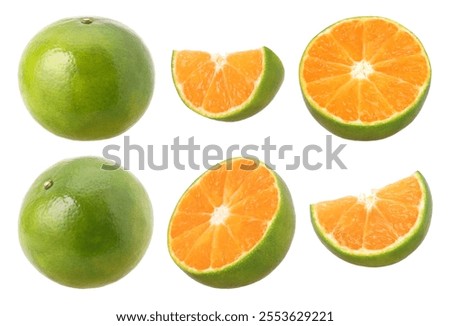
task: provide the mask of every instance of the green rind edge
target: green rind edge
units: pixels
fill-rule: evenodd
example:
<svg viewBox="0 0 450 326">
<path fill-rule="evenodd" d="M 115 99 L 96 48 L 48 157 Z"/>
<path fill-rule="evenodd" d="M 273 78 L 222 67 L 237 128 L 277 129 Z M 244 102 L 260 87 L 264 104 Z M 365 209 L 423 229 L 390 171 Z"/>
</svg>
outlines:
<svg viewBox="0 0 450 326">
<path fill-rule="evenodd" d="M 197 110 L 190 102 L 185 99 L 182 91 L 178 86 L 174 72 L 174 64 L 177 52 L 175 49 L 172 53 L 172 58 L 171 62 L 172 72 L 172 79 L 179 97 L 187 107 L 198 114 L 211 119 L 216 120 L 231 122 L 242 120 L 252 116 L 264 109 L 273 99 L 282 85 L 284 78 L 284 68 L 282 63 L 278 56 L 270 49 L 266 46 L 262 47 L 264 60 L 264 72 L 257 88 L 249 99 L 239 107 L 229 112 L 217 114 L 209 114 L 203 111 Z"/>
<path fill-rule="evenodd" d="M 296 220 L 294 207 L 291 195 L 287 186 L 281 177 L 274 171 L 269 169 L 275 177 L 279 191 L 280 197 L 279 206 L 276 215 L 266 233 L 257 245 L 247 254 L 235 262 L 221 269 L 212 271 L 202 272 L 188 268 L 179 261 L 173 254 L 170 249 L 170 245 L 168 240 L 168 246 L 171 257 L 178 267 L 195 280 L 205 285 L 217 288 L 235 288 L 244 286 L 259 281 L 271 273 L 282 261 L 288 252 L 294 236 Z M 202 178 L 202 174 L 192 185 Z M 261 161 L 257 164 L 264 164 Z M 223 164 L 227 160 L 218 164 Z"/>
<path fill-rule="evenodd" d="M 424 239 L 428 231 L 431 222 L 432 210 L 432 196 L 427 182 L 420 172 L 416 171 L 414 175 L 419 182 L 424 192 L 424 206 L 419 217 L 419 223 L 415 228 L 415 230 L 394 247 L 392 247 L 387 250 L 372 254 L 357 254 L 345 250 L 337 245 L 325 236 L 319 224 L 318 225 L 316 216 L 314 212 L 314 205 L 310 205 L 310 211 L 311 221 L 315 232 L 322 243 L 334 254 L 345 261 L 357 265 L 371 267 L 380 267 L 394 264 L 404 259 L 417 249 Z"/>
<path fill-rule="evenodd" d="M 329 26 L 316 35 L 310 42 L 306 48 L 302 56 L 299 67 L 299 80 L 303 99 L 310 113 L 319 124 L 337 136 L 351 140 L 360 140 L 364 141 L 384 139 L 397 133 L 411 123 L 419 113 L 426 99 L 430 88 L 432 71 L 428 55 L 423 45 L 418 37 L 407 28 L 395 21 L 384 17 L 374 16 L 362 16 L 360 17 L 354 17 L 341 20 Z M 379 18 L 394 23 L 410 33 L 417 41 L 424 53 L 427 61 L 430 73 L 427 81 L 421 93 L 417 96 L 417 100 L 401 113 L 389 119 L 374 123 L 364 125 L 355 123 L 346 123 L 328 113 L 322 108 L 315 104 L 313 100 L 309 99 L 303 85 L 302 73 L 303 63 L 308 50 L 316 38 L 327 30 L 335 25 L 348 20 L 358 19 L 360 18 Z"/>
</svg>

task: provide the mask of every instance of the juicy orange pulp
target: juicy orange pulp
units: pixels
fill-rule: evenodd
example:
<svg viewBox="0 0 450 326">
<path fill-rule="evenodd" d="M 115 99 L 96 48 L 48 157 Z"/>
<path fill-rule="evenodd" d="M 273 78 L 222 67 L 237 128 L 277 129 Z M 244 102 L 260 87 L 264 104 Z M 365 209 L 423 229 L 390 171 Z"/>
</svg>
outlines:
<svg viewBox="0 0 450 326">
<path fill-rule="evenodd" d="M 195 107 L 211 113 L 218 113 L 227 111 L 244 103 L 254 91 L 263 69 L 263 54 L 261 49 L 233 53 L 225 56 L 217 55 L 212 55 L 206 52 L 198 51 L 181 51 L 177 52 L 175 62 L 175 74 L 174 79 L 177 84 L 182 87 L 185 98 L 188 101 Z"/>
<path fill-rule="evenodd" d="M 217 269 L 233 263 L 255 246 L 264 235 L 277 211 L 279 203 L 279 192 L 274 175 L 266 168 L 248 159 L 239 159 L 226 163 L 222 163 L 218 169 L 208 171 L 204 176 L 195 183 L 179 202 L 172 219 L 170 230 L 171 249 L 176 257 L 190 267 L 198 270 Z"/>
<path fill-rule="evenodd" d="M 326 109 L 329 113 L 348 122 L 358 121 L 368 123 L 387 119 L 399 113 L 414 104 L 430 74 L 430 69 L 427 57 L 418 39 L 407 30 L 392 22 L 381 18 L 356 18 L 339 23 L 317 37 L 312 43 L 304 60 L 302 78 L 308 93 L 319 106 Z"/>
<path fill-rule="evenodd" d="M 423 200 L 423 191 L 417 178 L 413 175 L 372 193 L 371 195 L 361 198 L 350 196 L 335 200 L 322 202 L 315 205 L 315 213 L 319 223 L 327 234 L 332 236 L 341 246 L 354 250 L 381 250 L 391 245 L 408 233 L 416 225 Z"/>
</svg>

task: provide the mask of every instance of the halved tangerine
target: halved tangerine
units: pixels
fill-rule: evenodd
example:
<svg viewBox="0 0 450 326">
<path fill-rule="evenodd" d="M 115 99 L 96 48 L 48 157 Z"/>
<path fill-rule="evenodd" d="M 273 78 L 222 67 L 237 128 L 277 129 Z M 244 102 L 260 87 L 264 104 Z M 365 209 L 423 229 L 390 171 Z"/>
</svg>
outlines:
<svg viewBox="0 0 450 326">
<path fill-rule="evenodd" d="M 431 72 L 430 62 L 423 46 L 417 37 L 404 27 L 394 21 L 379 17 L 358 17 L 339 21 L 318 34 L 307 46 L 300 63 L 299 76 L 302 93 L 308 108 L 315 119 L 328 130 L 341 137 L 357 140 L 371 140 L 384 138 L 394 134 L 412 122 L 419 112 L 426 98 L 430 86 Z"/>
<path fill-rule="evenodd" d="M 258 281 L 270 273 L 284 258 L 290 246 L 294 234 L 295 224 L 295 214 L 290 192 L 280 176 L 260 162 L 244 158 L 235 158 L 223 162 L 203 174 L 189 187 L 178 202 L 171 219 L 168 232 L 168 247 L 173 260 L 183 271 L 196 280 L 210 286 L 222 288 L 230 288 L 242 286 Z"/>
</svg>

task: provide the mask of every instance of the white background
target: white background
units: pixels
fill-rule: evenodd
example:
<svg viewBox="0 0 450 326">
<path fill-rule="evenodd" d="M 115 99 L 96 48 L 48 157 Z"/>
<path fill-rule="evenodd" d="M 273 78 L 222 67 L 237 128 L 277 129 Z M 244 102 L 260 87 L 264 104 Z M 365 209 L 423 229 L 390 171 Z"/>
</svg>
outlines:
<svg viewBox="0 0 450 326">
<path fill-rule="evenodd" d="M 448 131 L 449 58 L 447 12 L 438 1 L 340 1 L 197 1 L 79 1 L 67 2 L 45 0 L 1 2 L 0 37 L 1 160 L 0 277 L 0 325 L 116 325 L 116 313 L 195 312 L 247 313 L 258 317 L 259 311 L 325 310 L 333 312 L 334 325 L 443 325 L 448 322 L 449 264 L 449 205 L 447 184 L 449 177 L 447 149 Z M 298 65 L 304 49 L 312 37 L 329 25 L 340 19 L 363 15 L 380 15 L 396 20 L 414 32 L 421 40 L 429 55 L 433 70 L 431 89 L 422 111 L 413 123 L 399 133 L 385 140 L 369 142 L 355 142 L 333 137 L 334 144 L 348 144 L 340 156 L 349 169 L 309 171 L 303 168 L 287 172 L 281 159 L 277 170 L 291 190 L 297 214 L 297 229 L 291 249 L 285 259 L 273 273 L 259 282 L 242 288 L 229 290 L 209 288 L 190 279 L 171 261 L 166 246 L 167 225 L 174 206 L 185 189 L 203 171 L 169 169 L 165 171 L 138 170 L 136 158 L 131 169 L 147 188 L 154 207 L 154 230 L 150 247 L 140 264 L 122 280 L 102 288 L 82 290 L 65 287 L 52 282 L 35 270 L 22 253 L 17 236 L 18 215 L 24 194 L 35 178 L 47 167 L 65 158 L 86 155 L 102 155 L 102 148 L 109 144 L 123 145 L 123 135 L 130 136 L 131 142 L 142 146 L 170 144 L 177 135 L 184 142 L 193 135 L 199 145 L 261 144 L 268 135 L 276 145 L 291 144 L 300 155 L 302 148 L 310 143 L 324 146 L 327 133 L 310 115 L 303 102 L 298 83 Z M 118 20 L 136 31 L 150 49 L 156 68 L 155 92 L 149 109 L 139 122 L 124 134 L 109 140 L 92 142 L 70 141 L 50 134 L 33 120 L 23 104 L 18 90 L 17 71 L 20 56 L 28 41 L 43 27 L 62 18 L 79 15 L 102 16 Z M 419 169 L 430 183 L 434 201 L 432 224 L 425 240 L 415 252 L 398 264 L 380 268 L 368 268 L 351 265 L 332 255 L 318 240 L 309 221 L 309 203 L 370 190 L 409 175 Z M 280 56 L 286 71 L 283 85 L 272 103 L 258 115 L 240 122 L 226 123 L 208 120 L 187 109 L 178 97 L 171 80 L 170 62 L 172 49 L 197 49 L 220 53 L 251 49 L 267 45 Z M 242 325 L 256 324 L 256 319 Z"/>
</svg>

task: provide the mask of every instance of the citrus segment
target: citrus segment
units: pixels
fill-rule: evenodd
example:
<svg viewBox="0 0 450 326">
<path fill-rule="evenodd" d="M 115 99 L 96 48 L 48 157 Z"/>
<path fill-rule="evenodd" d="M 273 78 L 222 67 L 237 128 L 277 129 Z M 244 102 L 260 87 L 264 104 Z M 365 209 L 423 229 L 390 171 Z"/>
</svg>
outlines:
<svg viewBox="0 0 450 326">
<path fill-rule="evenodd" d="M 424 238 L 430 223 L 432 206 L 431 195 L 428 186 L 421 173 L 417 172 L 412 175 L 378 190 L 374 190 L 371 194 L 358 197 L 350 196 L 334 200 L 321 202 L 311 206 L 311 216 L 314 228 L 320 239 L 330 250 L 343 259 L 356 264 L 370 266 L 380 266 L 394 263 L 404 258 L 417 248 Z"/>
<path fill-rule="evenodd" d="M 277 92 L 284 78 L 284 69 L 280 60 L 270 49 L 264 47 L 259 49 L 237 52 L 226 55 L 212 54 L 202 51 L 185 50 L 181 51 L 173 51 L 172 62 L 172 76 L 178 93 L 185 104 L 194 111 L 200 114 L 213 119 L 232 121 L 246 118 L 258 112 L 268 105 Z"/>
<path fill-rule="evenodd" d="M 237 158 L 223 162 L 214 168 L 206 172 L 190 186 L 178 203 L 172 216 L 168 232 L 168 244 L 171 256 L 180 268 L 193 278 L 207 285 L 218 287 L 238 287 L 257 281 L 272 271 L 281 261 L 287 252 L 293 237 L 295 222 L 292 201 L 287 187 L 278 175 L 261 163 L 257 163 L 249 159 Z"/>
<path fill-rule="evenodd" d="M 430 64 L 426 53 L 421 43 L 409 30 L 395 22 L 381 17 L 359 17 L 343 20 L 329 27 L 315 37 L 306 48 L 300 63 L 299 74 L 301 89 L 307 106 L 312 114 L 322 125 L 335 134 L 349 139 L 366 140 L 385 138 L 399 131 L 411 122 L 420 111 L 429 89 L 431 76 Z"/>
</svg>

